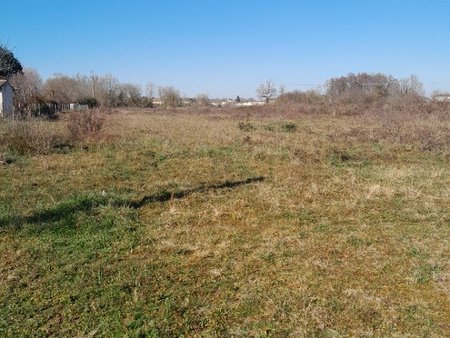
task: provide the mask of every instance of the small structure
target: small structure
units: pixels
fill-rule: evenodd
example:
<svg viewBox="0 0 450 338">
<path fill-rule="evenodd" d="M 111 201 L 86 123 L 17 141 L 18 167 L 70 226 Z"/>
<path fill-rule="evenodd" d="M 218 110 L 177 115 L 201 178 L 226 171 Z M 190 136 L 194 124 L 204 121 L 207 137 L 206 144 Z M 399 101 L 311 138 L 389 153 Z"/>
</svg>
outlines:
<svg viewBox="0 0 450 338">
<path fill-rule="evenodd" d="M 12 117 L 14 113 L 13 99 L 14 93 L 13 88 L 9 83 L 8 81 L 4 79 L 0 79 L 0 117 Z"/>
<path fill-rule="evenodd" d="M 87 104 L 71 103 L 69 105 L 69 110 L 72 111 L 85 111 L 89 109 L 89 106 Z"/>
<path fill-rule="evenodd" d="M 436 94 L 432 96 L 432 99 L 436 101 L 443 102 L 450 102 L 450 93 L 439 93 L 441 94 Z"/>
</svg>

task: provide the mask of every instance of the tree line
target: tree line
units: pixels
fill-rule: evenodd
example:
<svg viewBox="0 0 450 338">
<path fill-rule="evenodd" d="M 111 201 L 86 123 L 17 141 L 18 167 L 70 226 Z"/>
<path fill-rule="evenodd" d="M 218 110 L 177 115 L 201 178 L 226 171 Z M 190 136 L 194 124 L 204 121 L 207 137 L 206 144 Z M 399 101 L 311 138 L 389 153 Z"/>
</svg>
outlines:
<svg viewBox="0 0 450 338">
<path fill-rule="evenodd" d="M 157 94 L 159 98 L 158 102 L 167 107 L 174 107 L 181 106 L 183 101 L 181 93 L 173 87 L 169 86 L 156 87 L 151 81 L 147 83 L 144 94 L 140 85 L 132 83 L 122 83 L 113 74 L 98 75 L 93 72 L 89 75 L 77 74 L 73 76 L 62 74 L 55 74 L 44 81 L 36 69 L 24 67 L 7 46 L 0 44 L 0 77 L 8 79 L 14 89 L 14 103 L 16 112 L 25 115 L 37 115 L 47 105 L 60 105 L 74 103 L 86 105 L 91 108 L 99 106 L 106 107 L 152 107 Z M 209 103 L 209 97 L 205 94 L 199 94 L 197 102 L 203 104 Z"/>
<path fill-rule="evenodd" d="M 94 74 L 69 76 L 64 74 L 56 74 L 44 81 L 36 70 L 30 68 L 26 68 L 21 72 L 16 73 L 10 77 L 10 82 L 15 90 L 15 100 L 16 108 L 20 111 L 25 111 L 30 109 L 37 104 L 48 103 L 62 104 L 75 103 L 85 104 L 91 107 L 100 106 L 112 107 L 123 106 L 147 106 L 151 105 L 151 98 L 143 97 L 140 85 L 129 83 L 122 83 L 114 76 L 110 74 L 99 76 Z"/>
<path fill-rule="evenodd" d="M 152 107 L 157 94 L 159 104 L 168 107 L 177 107 L 183 105 L 183 98 L 178 90 L 171 86 L 157 87 L 151 81 L 147 84 L 144 95 L 140 85 L 131 83 L 121 83 L 113 74 L 97 75 L 93 72 L 89 75 L 77 74 L 73 76 L 62 74 L 55 74 L 44 81 L 36 70 L 31 68 L 23 68 L 10 49 L 0 43 L 0 77 L 8 78 L 15 91 L 15 108 L 17 112 L 26 115 L 35 115 L 41 111 L 35 111 L 48 104 L 59 105 L 71 103 L 85 104 L 91 108 L 96 106 L 111 107 Z M 420 97 L 424 95 L 423 85 L 414 74 L 407 78 L 397 79 L 390 75 L 379 73 L 361 73 L 355 74 L 351 73 L 345 76 L 333 78 L 327 81 L 322 91 L 315 90 L 307 92 L 296 91 L 286 92 L 282 85 L 278 91 L 272 79 L 262 83 L 256 90 L 256 95 L 267 103 L 278 95 L 278 102 L 297 102 L 308 100 L 327 99 L 331 102 L 342 103 L 342 102 L 367 103 L 380 102 L 387 98 L 410 96 Z M 199 94 L 194 101 L 199 104 L 210 105 L 209 97 L 205 94 Z"/>
</svg>

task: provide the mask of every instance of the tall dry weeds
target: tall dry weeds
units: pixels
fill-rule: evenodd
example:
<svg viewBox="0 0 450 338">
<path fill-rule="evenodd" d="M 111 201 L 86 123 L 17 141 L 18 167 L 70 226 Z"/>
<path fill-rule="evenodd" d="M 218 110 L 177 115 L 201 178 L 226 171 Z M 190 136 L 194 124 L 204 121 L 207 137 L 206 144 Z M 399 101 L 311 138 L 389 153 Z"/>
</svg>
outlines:
<svg viewBox="0 0 450 338">
<path fill-rule="evenodd" d="M 352 140 L 358 142 L 381 143 L 395 145 L 411 146 L 424 151 L 450 151 L 450 116 L 417 113 L 384 111 L 372 115 L 366 114 L 360 117 L 354 117 L 356 125 L 346 130 L 337 131 L 335 136 L 337 139 Z"/>
<path fill-rule="evenodd" d="M 68 142 L 67 134 L 56 124 L 51 122 L 39 120 L 32 120 L 24 121 L 18 120 L 7 123 L 3 131 L 0 135 L 0 140 L 3 149 L 14 152 L 20 155 L 25 155 L 48 154 L 61 145 Z"/>
<path fill-rule="evenodd" d="M 88 139 L 93 139 L 101 137 L 103 133 L 106 120 L 106 115 L 104 111 L 96 110 L 91 110 L 87 111 L 74 112 L 70 114 L 68 124 L 68 128 L 71 140 L 75 142 L 82 141 Z"/>
</svg>

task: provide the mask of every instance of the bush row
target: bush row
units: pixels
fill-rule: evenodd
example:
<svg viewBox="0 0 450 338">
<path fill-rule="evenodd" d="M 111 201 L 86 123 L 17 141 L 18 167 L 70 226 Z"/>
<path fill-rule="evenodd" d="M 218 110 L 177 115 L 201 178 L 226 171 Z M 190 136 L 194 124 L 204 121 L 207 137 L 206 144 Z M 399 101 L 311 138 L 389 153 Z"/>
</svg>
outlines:
<svg viewBox="0 0 450 338">
<path fill-rule="evenodd" d="M 0 133 L 0 139 L 1 147 L 4 151 L 21 155 L 29 155 L 48 154 L 91 142 L 97 140 L 103 136 L 104 128 L 106 120 L 106 114 L 99 110 L 91 110 L 82 112 L 74 112 L 69 115 L 66 123 L 56 123 L 39 119 L 4 121 Z"/>
</svg>

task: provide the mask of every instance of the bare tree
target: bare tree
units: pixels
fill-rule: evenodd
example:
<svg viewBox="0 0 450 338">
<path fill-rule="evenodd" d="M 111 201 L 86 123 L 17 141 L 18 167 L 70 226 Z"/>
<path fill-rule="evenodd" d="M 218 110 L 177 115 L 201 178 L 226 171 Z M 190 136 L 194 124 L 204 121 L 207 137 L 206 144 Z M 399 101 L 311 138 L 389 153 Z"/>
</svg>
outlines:
<svg viewBox="0 0 450 338">
<path fill-rule="evenodd" d="M 333 78 L 327 81 L 326 86 L 326 93 L 329 98 L 333 100 L 337 100 L 345 102 L 362 103 L 369 103 L 384 98 L 390 97 L 398 94 L 400 86 L 399 80 L 395 79 L 393 76 L 380 73 L 371 74 L 365 73 L 361 73 L 355 74 L 351 73 L 347 75 L 337 78 Z"/>
<path fill-rule="evenodd" d="M 155 84 L 153 82 L 149 81 L 150 82 L 147 82 L 145 91 L 146 97 L 144 104 L 145 106 L 149 107 L 153 107 L 153 102 L 155 94 L 156 88 Z"/>
<path fill-rule="evenodd" d="M 155 88 L 156 88 L 153 82 L 149 81 L 146 85 L 146 95 L 148 98 L 152 100 L 154 98 L 155 92 Z"/>
<path fill-rule="evenodd" d="M 60 74 L 54 74 L 51 78 L 47 79 L 44 85 L 43 89 L 43 93 L 45 97 L 48 101 L 52 101 L 60 104 L 65 103 L 77 102 L 83 95 L 83 90 L 81 89 L 80 82 L 73 78 L 66 75 Z"/>
<path fill-rule="evenodd" d="M 121 89 L 122 100 L 122 104 L 129 106 L 140 106 L 141 104 L 141 93 L 142 91 L 140 86 L 136 84 L 127 83 L 120 85 Z"/>
<path fill-rule="evenodd" d="M 200 105 L 209 106 L 210 104 L 210 100 L 208 94 L 204 94 L 198 94 L 197 97 L 197 101 Z"/>
<path fill-rule="evenodd" d="M 76 92 L 77 97 L 76 101 L 84 100 L 93 97 L 91 78 L 89 76 L 81 74 L 76 74 L 73 78 L 77 83 L 77 94 Z"/>
<path fill-rule="evenodd" d="M 259 98 L 264 98 L 267 104 L 268 104 L 270 99 L 276 95 L 277 91 L 276 87 L 273 81 L 271 80 L 267 80 L 266 82 L 261 84 L 256 90 L 256 92 Z"/>
<path fill-rule="evenodd" d="M 29 68 L 25 68 L 22 73 L 17 73 L 11 76 L 10 82 L 14 89 L 14 103 L 15 109 L 18 113 L 23 114 L 29 116 L 37 109 L 36 104 L 42 101 L 40 97 L 42 88 L 42 80 L 39 74 L 35 69 Z"/>
<path fill-rule="evenodd" d="M 406 78 L 400 79 L 399 83 L 400 87 L 399 90 L 400 94 L 409 94 L 424 95 L 424 92 L 423 85 L 419 80 L 417 76 L 413 74 L 413 75 L 410 76 Z"/>
<path fill-rule="evenodd" d="M 141 106 L 146 103 L 142 95 L 142 91 L 140 85 L 129 83 L 120 83 L 118 79 L 110 73 L 102 76 L 97 76 L 95 73 L 91 72 L 90 76 L 78 74 L 71 76 L 60 74 L 55 74 L 45 82 L 43 89 L 43 94 L 46 100 L 60 104 L 65 103 L 79 103 L 86 104 L 92 107 L 99 105 L 106 107 L 129 106 Z"/>
<path fill-rule="evenodd" d="M 161 100 L 163 105 L 166 107 L 178 107 L 182 105 L 182 98 L 180 92 L 173 87 L 167 86 L 165 87 L 159 87 L 158 92 L 159 90 L 159 96 Z"/>
<path fill-rule="evenodd" d="M 99 77 L 95 74 L 95 71 L 91 70 L 90 75 L 91 89 L 91 94 L 92 98 L 96 98 L 96 88 Z"/>
<path fill-rule="evenodd" d="M 100 105 L 108 107 L 114 107 L 118 105 L 119 101 L 119 96 L 121 92 L 120 89 L 120 84 L 117 78 L 111 74 L 107 74 L 99 77 L 96 90 L 97 92 L 98 98 Z"/>
</svg>

